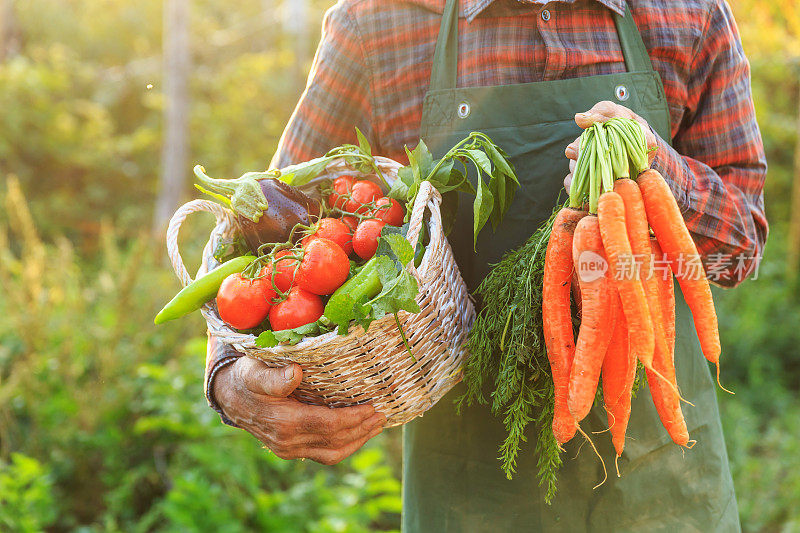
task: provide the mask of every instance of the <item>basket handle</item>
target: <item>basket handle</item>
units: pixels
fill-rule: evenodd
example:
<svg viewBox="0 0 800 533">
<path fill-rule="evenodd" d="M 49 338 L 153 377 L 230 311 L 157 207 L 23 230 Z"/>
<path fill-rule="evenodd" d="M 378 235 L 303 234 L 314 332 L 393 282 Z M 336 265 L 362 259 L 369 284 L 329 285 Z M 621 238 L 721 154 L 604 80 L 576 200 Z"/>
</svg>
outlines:
<svg viewBox="0 0 800 533">
<path fill-rule="evenodd" d="M 441 217 L 440 208 L 442 197 L 438 190 L 428 181 L 423 181 L 416 196 L 409 224 L 409 228 L 407 234 L 407 239 L 414 249 L 422 228 L 423 218 L 426 206 L 431 212 L 430 222 L 431 226 L 429 248 L 433 249 L 437 249 L 443 236 L 443 227 Z M 417 271 L 412 260 L 408 266 L 409 272 L 413 275 L 421 282 L 421 277 Z"/>
<path fill-rule="evenodd" d="M 197 212 L 211 212 L 216 218 L 216 223 L 218 227 L 223 221 L 233 225 L 233 219 L 231 215 L 225 208 L 214 202 L 207 200 L 196 199 L 189 202 L 178 208 L 171 218 L 167 229 L 166 236 L 167 251 L 174 270 L 182 285 L 186 286 L 193 281 L 193 278 L 189 275 L 179 251 L 178 242 L 178 234 L 181 226 L 189 214 Z"/>
</svg>

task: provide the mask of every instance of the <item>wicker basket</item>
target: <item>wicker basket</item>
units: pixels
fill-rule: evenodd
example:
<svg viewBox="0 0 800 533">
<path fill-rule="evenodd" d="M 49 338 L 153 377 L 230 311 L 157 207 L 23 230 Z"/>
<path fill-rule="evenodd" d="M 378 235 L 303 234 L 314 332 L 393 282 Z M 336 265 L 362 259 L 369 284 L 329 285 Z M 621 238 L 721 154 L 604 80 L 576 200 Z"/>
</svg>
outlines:
<svg viewBox="0 0 800 533">
<path fill-rule="evenodd" d="M 402 340 L 393 315 L 374 321 L 366 332 L 360 327 L 352 327 L 348 335 L 338 335 L 335 331 L 303 340 L 295 345 L 282 345 L 272 348 L 260 348 L 255 345 L 255 336 L 236 332 L 220 319 L 213 300 L 201 308 L 210 334 L 242 353 L 276 367 L 295 362 L 303 368 L 303 380 L 293 395 L 302 402 L 335 407 L 369 403 L 387 416 L 386 427 L 403 424 L 424 413 L 460 380 L 467 335 L 475 316 L 474 307 L 443 232 L 440 210 L 441 196 L 429 183 L 423 182 L 416 199 L 409 225 L 408 240 L 414 244 L 420 231 L 425 209 L 430 211 L 428 226 L 430 241 L 419 268 L 409 265 L 408 270 L 418 281 L 420 290 L 417 298 L 421 311 L 415 315 L 401 311 L 398 315 L 416 362 L 410 356 Z M 175 272 L 184 286 L 192 281 L 179 254 L 177 239 L 180 226 L 190 213 L 207 210 L 216 216 L 217 223 L 204 250 L 199 275 L 218 265 L 211 252 L 219 239 L 230 235 L 237 228 L 229 212 L 217 204 L 206 200 L 194 200 L 180 207 L 171 219 L 167 233 L 167 248 Z M 342 160 L 336 160 L 328 166 L 325 173 L 317 179 L 332 179 L 341 174 L 359 175 Z M 376 162 L 389 183 L 396 178 L 400 163 L 376 156 Z"/>
</svg>

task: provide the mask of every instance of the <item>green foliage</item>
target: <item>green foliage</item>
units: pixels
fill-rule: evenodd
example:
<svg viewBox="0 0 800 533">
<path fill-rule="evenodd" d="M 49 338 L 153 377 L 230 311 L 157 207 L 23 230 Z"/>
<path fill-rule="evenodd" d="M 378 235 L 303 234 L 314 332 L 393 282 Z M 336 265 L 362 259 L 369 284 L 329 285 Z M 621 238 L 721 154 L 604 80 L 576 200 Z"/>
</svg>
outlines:
<svg viewBox="0 0 800 533">
<path fill-rule="evenodd" d="M 3 197 L 8 223 L 0 223 L 0 281 L 5 291 L 0 303 L 0 429 L 0 461 L 11 461 L 11 468 L 0 474 L 0 525 L 13 524 L 13 529 L 36 530 L 51 523 L 60 529 L 87 526 L 92 530 L 128 531 L 173 530 L 364 531 L 396 524 L 400 504 L 399 485 L 377 441 L 337 468 L 324 468 L 314 464 L 284 461 L 268 453 L 248 434 L 223 426 L 203 398 L 202 375 L 206 339 L 183 342 L 204 328 L 199 315 L 154 328 L 151 315 L 175 290 L 174 276 L 154 258 L 164 252 L 148 248 L 144 237 L 124 244 L 109 224 L 103 226 L 100 252 L 91 265 L 81 259 L 63 237 L 52 244 L 41 241 L 16 179 L 8 179 Z"/>
<path fill-rule="evenodd" d="M 795 504 L 800 493 L 800 436 L 796 422 L 800 412 L 798 397 L 800 390 L 800 339 L 800 299 L 785 281 L 784 236 L 780 231 L 773 233 L 757 279 L 747 282 L 735 290 L 715 292 L 723 345 L 722 371 L 724 384 L 736 392 L 735 397 L 721 392 L 719 398 L 728 449 L 743 525 L 747 531 L 769 531 L 800 522 L 800 517 Z"/>
<path fill-rule="evenodd" d="M 52 492 L 52 479 L 45 466 L 33 458 L 17 453 L 12 453 L 10 464 L 0 460 L 0 528 L 7 531 L 30 532 L 40 531 L 45 527 L 53 523 L 56 515 L 56 507 Z"/>
<path fill-rule="evenodd" d="M 502 416 L 507 435 L 500 447 L 500 465 L 510 480 L 515 471 L 517 455 L 526 439 L 524 433 L 529 423 L 535 419 L 539 437 L 535 445 L 538 456 L 539 483 L 545 486 L 545 501 L 549 502 L 557 491 L 557 471 L 561 464 L 558 445 L 552 431 L 553 410 L 545 407 L 552 397 L 553 387 L 547 359 L 541 315 L 545 253 L 555 217 L 555 212 L 521 247 L 508 252 L 479 285 L 475 295 L 484 303 L 469 334 L 468 347 L 471 355 L 464 367 L 465 393 L 457 399 L 458 408 L 475 403 L 490 404 L 494 416 Z M 484 389 L 492 382 L 491 400 L 485 397 Z"/>
</svg>

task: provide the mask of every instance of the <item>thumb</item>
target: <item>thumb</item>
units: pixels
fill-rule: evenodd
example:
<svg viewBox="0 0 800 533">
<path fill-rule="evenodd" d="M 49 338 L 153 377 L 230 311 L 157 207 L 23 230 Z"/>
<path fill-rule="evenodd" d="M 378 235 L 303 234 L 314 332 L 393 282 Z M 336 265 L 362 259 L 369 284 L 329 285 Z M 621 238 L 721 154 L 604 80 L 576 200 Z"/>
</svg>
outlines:
<svg viewBox="0 0 800 533">
<path fill-rule="evenodd" d="M 272 368 L 268 366 L 263 362 L 249 357 L 241 357 L 237 362 L 237 371 L 241 381 L 245 388 L 253 393 L 275 397 L 287 397 L 295 390 L 302 380 L 302 371 L 299 365 L 293 364 L 284 367 Z"/>
</svg>

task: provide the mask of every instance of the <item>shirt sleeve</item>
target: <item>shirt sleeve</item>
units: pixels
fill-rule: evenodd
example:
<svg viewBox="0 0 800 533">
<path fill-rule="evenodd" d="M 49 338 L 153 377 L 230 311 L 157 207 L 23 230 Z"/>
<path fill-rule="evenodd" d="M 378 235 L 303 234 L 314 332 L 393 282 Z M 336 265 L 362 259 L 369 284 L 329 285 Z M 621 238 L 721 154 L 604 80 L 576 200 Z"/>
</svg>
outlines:
<svg viewBox="0 0 800 533">
<path fill-rule="evenodd" d="M 689 79 L 687 107 L 683 122 L 673 140 L 673 149 L 661 138 L 653 167 L 659 170 L 669 184 L 681 209 L 687 226 L 693 236 L 710 280 L 722 286 L 732 287 L 740 283 L 757 268 L 768 233 L 768 225 L 764 209 L 763 188 L 767 169 L 765 155 L 753 105 L 750 84 L 750 71 L 732 14 L 725 2 L 718 2 L 711 13 L 702 38 L 697 48 Z"/>
<path fill-rule="evenodd" d="M 327 12 L 323 21 L 322 37 L 313 62 L 306 87 L 279 142 L 279 147 L 270 165 L 277 168 L 321 156 L 332 148 L 343 144 L 356 142 L 355 127 L 359 128 L 373 146 L 377 145 L 372 127 L 371 78 L 362 45 L 363 40 L 346 4 L 340 2 Z"/>
<path fill-rule="evenodd" d="M 370 101 L 370 77 L 357 28 L 345 4 L 340 2 L 327 12 L 323 21 L 322 36 L 315 56 L 306 87 L 279 142 L 279 146 L 270 166 L 278 168 L 317 157 L 342 144 L 356 142 L 355 126 L 363 132 L 374 148 L 378 146 L 372 129 L 372 107 Z M 219 413 L 224 423 L 235 426 L 225 415 L 213 395 L 213 380 L 220 369 L 241 357 L 241 353 L 209 336 L 205 375 L 205 392 L 209 405 Z"/>
</svg>

